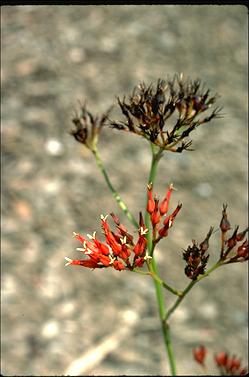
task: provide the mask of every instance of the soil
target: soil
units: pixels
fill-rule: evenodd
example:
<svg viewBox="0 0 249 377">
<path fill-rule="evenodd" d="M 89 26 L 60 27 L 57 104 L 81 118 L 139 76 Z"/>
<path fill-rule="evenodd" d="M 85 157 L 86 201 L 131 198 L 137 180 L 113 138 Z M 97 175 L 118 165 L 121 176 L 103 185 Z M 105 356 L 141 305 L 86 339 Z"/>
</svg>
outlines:
<svg viewBox="0 0 249 377">
<path fill-rule="evenodd" d="M 90 152 L 69 135 L 72 115 L 80 100 L 86 101 L 93 114 L 100 114 L 116 101 L 115 96 L 129 95 L 135 85 L 142 81 L 149 83 L 181 72 L 193 78 L 201 78 L 212 91 L 221 94 L 217 104 L 223 107 L 224 118 L 213 121 L 193 133 L 194 152 L 166 153 L 160 163 L 155 189 L 161 197 L 171 181 L 177 189 L 172 198 L 172 209 L 180 201 L 183 207 L 168 237 L 160 244 L 156 253 L 162 279 L 182 290 L 189 282 L 183 271 L 182 249 L 187 247 L 193 239 L 202 241 L 211 224 L 218 228 L 223 203 L 227 203 L 230 223 L 244 229 L 247 224 L 247 37 L 247 8 L 243 6 L 125 5 L 113 6 L 2 6 L 2 282 L 2 348 L 1 371 L 2 375 L 169 375 L 169 369 L 161 333 L 153 283 L 148 276 L 105 269 L 92 271 L 78 267 L 64 267 L 64 257 L 77 258 L 79 244 L 72 236 L 73 232 L 91 233 L 95 230 L 100 234 L 100 215 L 114 211 L 129 229 L 133 231 L 111 196 Z M 194 287 L 170 321 L 173 342 L 179 375 L 219 374 L 213 365 L 212 354 L 222 350 L 238 355 L 247 365 L 247 265 L 238 263 L 220 269 Z M 107 128 L 101 134 L 99 149 L 112 182 L 135 215 L 144 207 L 146 183 L 150 164 L 150 150 L 147 141 L 137 136 Z M 192 359 L 192 348 L 202 343 L 209 349 L 207 371 L 202 370 Z M 215 232 L 210 245 L 210 264 L 219 256 L 219 232 Z M 167 305 L 172 304 L 176 298 L 166 291 Z M 111 115 L 116 119 L 122 118 L 116 105 Z"/>
</svg>

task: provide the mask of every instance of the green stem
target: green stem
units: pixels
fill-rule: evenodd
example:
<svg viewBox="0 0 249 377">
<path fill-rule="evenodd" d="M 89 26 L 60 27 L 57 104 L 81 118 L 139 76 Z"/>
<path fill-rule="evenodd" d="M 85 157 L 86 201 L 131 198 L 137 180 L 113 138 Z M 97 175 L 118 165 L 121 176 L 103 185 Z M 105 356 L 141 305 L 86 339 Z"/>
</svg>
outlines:
<svg viewBox="0 0 249 377">
<path fill-rule="evenodd" d="M 158 276 L 158 271 L 156 262 L 153 256 L 150 265 L 150 270 L 151 270 L 156 292 L 156 295 L 158 304 L 159 314 L 161 322 L 163 336 L 166 349 L 170 365 L 171 376 L 176 376 L 176 367 L 172 345 L 169 326 L 165 320 L 164 320 L 167 314 L 164 298 L 162 286 L 161 284 L 155 276 L 159 277 Z M 149 175 L 148 184 L 154 183 L 156 176 L 157 169 L 158 163 L 162 155 L 162 150 L 155 146 L 154 144 L 150 143 L 151 147 L 152 157 L 151 166 Z M 153 253 L 154 247 L 153 245 L 150 223 L 150 217 L 146 210 L 145 217 L 145 223 L 148 230 L 147 236 L 148 246 L 148 250 L 150 257 Z"/>
<path fill-rule="evenodd" d="M 157 150 L 159 148 L 152 143 L 150 143 L 151 148 L 152 158 L 149 176 L 148 180 L 148 184 L 152 183 L 153 184 L 156 177 L 157 169 L 159 161 L 162 156 L 163 150 L 161 149 Z M 147 234 L 147 239 L 148 245 L 149 255 L 152 255 L 153 250 L 152 239 L 152 233 L 150 227 L 150 217 L 149 213 L 145 210 L 145 224 L 148 230 L 149 230 Z"/>
<path fill-rule="evenodd" d="M 190 282 L 187 286 L 182 292 L 182 295 L 178 297 L 178 298 L 173 305 L 168 311 L 165 317 L 164 321 L 167 322 L 169 318 L 176 309 L 180 304 L 189 291 L 193 288 L 195 284 L 201 280 L 206 277 L 212 272 L 216 269 L 221 266 L 222 262 L 218 262 L 215 264 L 202 275 L 199 275 L 197 279 Z"/>
<path fill-rule="evenodd" d="M 122 210 L 126 215 L 133 225 L 138 229 L 139 225 L 135 218 L 129 210 L 124 202 L 118 193 L 113 186 L 105 169 L 102 161 L 99 154 L 97 147 L 95 145 L 95 147 L 92 151 L 96 161 L 97 165 L 102 173 L 108 186 L 114 197 L 117 203 Z"/>
<path fill-rule="evenodd" d="M 175 295 L 180 296 L 178 297 L 182 296 L 183 292 L 179 291 L 172 287 L 164 281 L 156 274 L 151 266 L 153 264 L 148 264 L 149 269 L 150 273 L 150 274 L 153 278 L 155 280 L 162 286 L 169 291 Z M 152 261 L 154 264 L 155 266 L 155 261 L 153 258 Z"/>
<path fill-rule="evenodd" d="M 154 278 L 154 282 L 156 293 L 161 323 L 163 336 L 166 349 L 170 365 L 170 369 L 171 373 L 172 376 L 176 376 L 176 365 L 173 351 L 171 338 L 169 325 L 168 324 L 164 319 L 166 317 L 167 313 L 161 284 L 156 280 Z M 153 257 L 151 264 L 153 273 L 154 272 L 158 276 L 158 272 L 156 263 L 154 258 Z"/>
</svg>

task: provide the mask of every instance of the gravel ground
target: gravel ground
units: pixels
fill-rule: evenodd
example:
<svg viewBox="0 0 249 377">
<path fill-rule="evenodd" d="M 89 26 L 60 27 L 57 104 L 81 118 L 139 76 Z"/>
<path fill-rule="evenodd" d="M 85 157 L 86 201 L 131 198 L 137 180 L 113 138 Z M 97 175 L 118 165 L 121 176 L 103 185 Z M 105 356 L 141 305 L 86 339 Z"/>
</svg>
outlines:
<svg viewBox="0 0 249 377">
<path fill-rule="evenodd" d="M 194 239 L 201 241 L 211 225 L 219 225 L 222 203 L 227 203 L 231 223 L 246 226 L 247 188 L 247 8 L 242 6 L 131 6 L 118 6 L 15 6 L 2 8 L 2 265 L 2 349 L 1 372 L 5 375 L 166 375 L 169 371 L 161 336 L 153 285 L 149 278 L 134 274 L 109 270 L 92 271 L 79 268 L 64 268 L 64 256 L 75 257 L 78 244 L 72 237 L 72 232 L 92 233 L 96 228 L 100 233 L 99 216 L 115 210 L 127 226 L 127 221 L 116 207 L 90 154 L 68 134 L 71 124 L 70 120 L 78 100 L 87 100 L 90 110 L 99 114 L 115 101 L 115 96 L 129 93 L 139 81 L 149 82 L 181 72 L 194 78 L 200 77 L 213 91 L 220 93 L 219 105 L 223 106 L 224 118 L 215 120 L 193 135 L 195 151 L 178 154 L 166 154 L 161 161 L 156 189 L 162 196 L 168 183 L 173 182 L 178 191 L 174 194 L 173 205 L 181 200 L 183 208 L 169 237 L 158 247 L 157 256 L 162 277 L 182 290 L 188 282 L 183 272 L 184 265 L 180 252 Z M 200 283 L 190 293 L 171 321 L 173 338 L 179 375 L 199 375 L 204 373 L 192 360 L 192 347 L 204 342 L 210 351 L 209 372 L 215 376 L 211 354 L 222 349 L 236 354 L 247 364 L 247 264 L 238 264 L 225 267 Z M 105 128 L 98 146 L 112 181 L 135 215 L 144 205 L 145 185 L 149 168 L 149 149 L 146 141 L 134 136 Z M 211 261 L 215 260 L 219 240 L 216 232 L 211 243 Z M 168 304 L 175 299 L 167 294 Z M 115 118 L 119 115 L 117 107 L 113 113 Z M 71 364 L 80 357 L 79 364 Z"/>
</svg>

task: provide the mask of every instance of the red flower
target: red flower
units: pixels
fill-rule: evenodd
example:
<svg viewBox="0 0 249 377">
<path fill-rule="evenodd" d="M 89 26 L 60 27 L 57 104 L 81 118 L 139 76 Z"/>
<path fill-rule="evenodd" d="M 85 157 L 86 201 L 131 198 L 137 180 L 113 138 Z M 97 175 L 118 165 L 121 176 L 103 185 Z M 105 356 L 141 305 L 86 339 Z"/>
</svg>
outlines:
<svg viewBox="0 0 249 377">
<path fill-rule="evenodd" d="M 194 358 L 197 362 L 203 366 L 205 366 L 205 358 L 207 353 L 207 349 L 202 345 L 201 345 L 197 348 L 193 349 L 193 354 Z"/>
<path fill-rule="evenodd" d="M 147 205 L 147 212 L 150 214 L 152 214 L 155 208 L 155 202 L 152 195 L 152 184 L 149 184 L 147 187 L 147 194 L 148 198 Z"/>
<path fill-rule="evenodd" d="M 174 220 L 181 208 L 183 204 L 178 204 L 174 211 L 171 214 L 164 218 L 163 224 L 160 226 L 162 216 L 166 216 L 169 208 L 169 204 L 171 195 L 174 188 L 172 183 L 170 185 L 163 200 L 159 204 L 159 199 L 157 199 L 155 195 L 153 199 L 152 184 L 150 184 L 147 191 L 148 197 L 147 207 L 147 211 L 150 215 L 150 218 L 153 230 L 153 240 L 155 244 L 160 241 L 160 239 L 168 235 L 168 230 L 173 224 Z"/>
<path fill-rule="evenodd" d="M 129 234 L 125 226 L 121 224 L 117 216 L 111 213 L 112 217 L 116 226 L 117 231 L 113 232 L 107 222 L 107 216 L 101 216 L 102 227 L 106 243 L 101 242 L 96 236 L 96 232 L 91 235 L 87 234 L 89 240 L 79 234 L 74 234 L 76 239 L 81 242 L 82 248 L 77 249 L 85 254 L 90 259 L 73 260 L 67 257 L 65 258 L 67 261 L 66 266 L 71 264 L 74 265 L 79 265 L 94 269 L 96 268 L 111 267 L 119 271 L 127 269 L 132 270 L 137 267 L 142 267 L 145 261 L 145 257 L 147 245 L 147 240 L 145 236 L 148 230 L 145 227 L 143 218 L 141 212 L 139 221 L 140 225 L 138 231 L 138 238 L 135 244 L 133 240 L 133 236 Z M 133 256 L 133 261 L 130 260 L 130 256 Z"/>
</svg>

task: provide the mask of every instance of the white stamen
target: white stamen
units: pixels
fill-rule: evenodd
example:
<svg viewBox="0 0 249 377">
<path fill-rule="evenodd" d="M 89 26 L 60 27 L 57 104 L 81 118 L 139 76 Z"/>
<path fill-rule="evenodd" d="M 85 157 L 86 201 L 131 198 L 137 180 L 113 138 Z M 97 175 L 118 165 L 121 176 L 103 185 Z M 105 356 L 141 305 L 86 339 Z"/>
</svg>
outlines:
<svg viewBox="0 0 249 377">
<path fill-rule="evenodd" d="M 126 244 L 127 239 L 125 235 L 123 238 L 120 238 L 120 241 L 122 244 Z"/>
<path fill-rule="evenodd" d="M 105 217 L 102 213 L 100 217 L 102 219 L 100 220 L 106 221 L 106 220 L 108 216 L 108 213 Z"/>
<path fill-rule="evenodd" d="M 148 260 L 152 259 L 152 257 L 148 255 L 147 254 L 144 258 L 144 260 Z"/>
<path fill-rule="evenodd" d="M 178 191 L 177 190 L 173 185 L 173 183 L 171 183 L 169 187 L 170 190 Z"/>
<path fill-rule="evenodd" d="M 141 226 L 139 230 L 141 235 L 144 235 L 148 233 L 148 229 L 146 228 L 142 229 L 144 228 L 142 227 Z"/>
<path fill-rule="evenodd" d="M 71 264 L 73 260 L 67 257 L 65 257 L 65 260 L 69 261 L 64 265 L 67 266 Z"/>
<path fill-rule="evenodd" d="M 85 250 L 85 248 L 76 248 L 76 250 L 84 252 Z"/>
<path fill-rule="evenodd" d="M 87 234 L 87 237 L 90 239 L 95 239 L 96 237 L 96 230 L 95 232 L 94 230 L 93 235 Z"/>
<path fill-rule="evenodd" d="M 113 263 L 116 259 L 112 257 L 110 257 L 110 264 L 109 262 L 110 265 L 113 264 Z"/>
<path fill-rule="evenodd" d="M 87 255 L 92 253 L 92 249 L 91 251 L 88 247 L 86 252 L 85 250 L 85 254 Z"/>
</svg>

